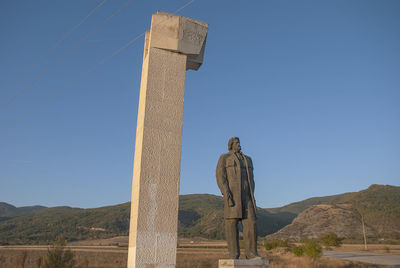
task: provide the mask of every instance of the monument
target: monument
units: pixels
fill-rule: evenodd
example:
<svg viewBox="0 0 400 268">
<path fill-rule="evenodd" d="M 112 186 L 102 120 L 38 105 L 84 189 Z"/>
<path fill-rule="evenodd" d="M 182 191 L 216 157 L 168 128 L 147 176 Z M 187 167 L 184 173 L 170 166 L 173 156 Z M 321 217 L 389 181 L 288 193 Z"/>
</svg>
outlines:
<svg viewBox="0 0 400 268">
<path fill-rule="evenodd" d="M 239 137 L 231 137 L 228 142 L 228 148 L 229 152 L 221 155 L 218 162 L 216 170 L 216 177 L 218 186 L 224 198 L 225 233 L 229 252 L 230 260 L 220 260 L 219 267 L 267 267 L 267 261 L 262 257 L 258 256 L 257 249 L 256 207 L 254 192 L 255 185 L 253 171 L 253 164 L 251 158 L 241 152 L 241 147 Z M 243 235 L 244 239 L 246 260 L 240 260 L 239 233 L 238 224 L 240 220 L 243 226 Z"/>
<path fill-rule="evenodd" d="M 152 15 L 151 30 L 146 32 L 137 122 L 134 162 L 131 207 L 128 260 L 128 268 L 167 267 L 175 267 L 176 263 L 177 231 L 179 192 L 182 125 L 184 95 L 185 73 L 188 69 L 197 70 L 202 64 L 208 28 L 207 23 L 176 15 L 161 12 Z"/>
</svg>

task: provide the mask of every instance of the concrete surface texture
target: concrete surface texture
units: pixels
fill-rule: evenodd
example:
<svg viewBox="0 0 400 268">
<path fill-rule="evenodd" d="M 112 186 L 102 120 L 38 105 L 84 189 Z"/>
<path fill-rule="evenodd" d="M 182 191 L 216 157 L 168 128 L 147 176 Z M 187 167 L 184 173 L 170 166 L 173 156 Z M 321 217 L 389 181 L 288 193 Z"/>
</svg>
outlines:
<svg viewBox="0 0 400 268">
<path fill-rule="evenodd" d="M 324 257 L 342 259 L 346 260 L 363 262 L 372 264 L 385 265 L 397 266 L 400 267 L 400 256 L 398 255 L 383 254 L 371 253 L 349 252 L 324 251 L 323 255 Z"/>
<path fill-rule="evenodd" d="M 175 267 L 176 262 L 177 230 L 181 150 L 182 123 L 185 79 L 185 73 L 187 69 L 197 70 L 202 62 L 208 25 L 202 22 L 171 14 L 159 12 L 152 16 L 151 30 L 146 33 L 142 72 L 137 123 L 132 190 L 128 260 L 128 267 Z"/>
<path fill-rule="evenodd" d="M 268 260 L 262 259 L 253 259 L 255 260 L 249 259 L 222 259 L 220 260 L 219 261 L 219 268 L 265 268 L 269 266 L 269 264 Z"/>
</svg>

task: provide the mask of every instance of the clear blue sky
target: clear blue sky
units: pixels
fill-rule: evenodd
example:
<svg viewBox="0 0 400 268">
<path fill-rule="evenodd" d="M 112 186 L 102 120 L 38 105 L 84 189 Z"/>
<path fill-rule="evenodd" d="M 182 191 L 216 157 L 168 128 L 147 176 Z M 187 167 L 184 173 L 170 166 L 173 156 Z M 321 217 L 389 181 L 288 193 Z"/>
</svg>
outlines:
<svg viewBox="0 0 400 268">
<path fill-rule="evenodd" d="M 180 194 L 199 193 L 220 194 L 215 179 L 215 167 L 220 154 L 225 152 L 229 136 L 240 136 L 244 153 L 252 157 L 255 166 L 256 198 L 260 207 L 275 207 L 308 198 L 361 190 L 372 184 L 400 185 L 400 0 L 272 1 L 231 1 L 197 0 L 178 14 L 210 23 L 203 67 L 198 72 L 188 71 L 186 78 Z M 21 91 L 77 42 L 103 22 L 124 4 L 125 0 L 108 0 L 42 62 L 11 89 L 13 82 L 102 1 L 54 1 L 2 0 L 0 7 L 0 200 L 18 206 L 31 205 L 93 207 L 122 203 L 130 200 L 135 136 L 144 37 L 36 109 L 38 105 L 61 88 L 150 27 L 151 15 L 158 10 L 172 12 L 188 2 L 181 0 L 133 1 L 75 50 L 30 87 L 13 100 L 14 95 Z"/>
</svg>

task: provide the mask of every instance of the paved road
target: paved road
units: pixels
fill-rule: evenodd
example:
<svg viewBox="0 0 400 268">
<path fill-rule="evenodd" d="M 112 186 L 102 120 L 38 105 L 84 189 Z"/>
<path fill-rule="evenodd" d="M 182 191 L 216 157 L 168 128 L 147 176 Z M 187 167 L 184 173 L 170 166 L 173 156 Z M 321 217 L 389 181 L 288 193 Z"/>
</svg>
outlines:
<svg viewBox="0 0 400 268">
<path fill-rule="evenodd" d="M 324 251 L 323 255 L 324 257 L 333 258 L 343 259 L 347 260 L 363 262 L 367 263 L 383 265 L 389 265 L 396 266 L 400 267 L 400 255 L 378 254 L 374 253 L 370 253 L 348 252 L 342 252 L 328 251 Z"/>
</svg>

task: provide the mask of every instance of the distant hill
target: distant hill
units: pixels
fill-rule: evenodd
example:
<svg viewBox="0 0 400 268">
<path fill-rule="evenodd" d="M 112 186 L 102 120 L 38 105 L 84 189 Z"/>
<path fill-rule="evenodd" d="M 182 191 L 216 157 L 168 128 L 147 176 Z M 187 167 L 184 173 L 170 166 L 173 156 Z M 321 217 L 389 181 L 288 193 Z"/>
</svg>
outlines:
<svg viewBox="0 0 400 268">
<path fill-rule="evenodd" d="M 8 220 L 23 214 L 29 212 L 42 209 L 47 207 L 39 206 L 34 206 L 18 207 L 18 208 L 12 205 L 8 204 L 4 202 L 0 202 L 0 222 Z"/>
<path fill-rule="evenodd" d="M 266 209 L 269 211 L 273 213 L 280 212 L 287 212 L 292 213 L 297 215 L 299 214 L 310 207 L 315 205 L 326 204 L 335 203 L 339 200 L 343 200 L 353 195 L 355 193 L 343 193 L 345 194 L 340 194 L 336 195 L 321 197 L 315 197 L 311 198 L 301 201 L 292 203 L 281 207 L 276 208 L 272 208 Z"/>
<path fill-rule="evenodd" d="M 179 222 L 178 234 L 182 237 L 192 237 L 199 236 L 214 239 L 224 239 L 223 197 L 219 196 L 204 194 L 195 194 L 191 195 L 180 195 L 179 214 L 178 218 Z M 285 212 L 270 212 L 266 209 L 258 208 L 257 213 L 257 226 L 259 236 L 264 236 L 275 232 L 290 223 L 296 216 L 296 214 Z"/>
<path fill-rule="evenodd" d="M 28 212 L 43 209 L 47 207 L 41 206 L 30 206 L 18 207 L 18 208 L 12 205 L 8 204 L 4 202 L 0 202 L 0 217 L 3 216 L 14 216 L 18 214 Z"/>
<path fill-rule="evenodd" d="M 128 235 L 129 227 L 130 202 L 119 205 L 88 209 L 65 207 L 55 207 L 49 208 L 38 206 L 18 208 L 6 203 L 0 203 L 0 244 L 47 244 L 53 242 L 58 235 L 62 235 L 69 241 L 108 238 L 118 236 Z M 400 222 L 400 200 L 399 187 L 373 185 L 366 190 L 356 193 L 352 193 L 323 197 L 317 197 L 294 203 L 278 208 L 258 208 L 258 236 L 265 236 L 278 232 L 276 237 L 301 237 L 313 234 L 311 222 L 304 221 L 306 215 L 317 215 L 314 221 L 320 221 L 324 217 L 335 215 L 332 211 L 345 210 L 352 217 L 355 223 L 360 217 L 355 214 L 357 210 L 362 213 L 370 231 L 370 235 L 396 235 Z M 207 194 L 180 195 L 178 233 L 179 237 L 203 237 L 213 239 L 224 239 L 223 201 L 222 197 Z M 340 221 L 334 224 L 329 221 L 324 224 L 333 226 L 338 225 Z M 329 205 L 325 211 L 317 205 Z M 351 235 L 355 232 L 347 233 L 343 232 L 338 234 Z M 325 231 L 331 228 L 319 227 Z M 286 229 L 293 225 L 297 228 Z M 306 212 L 310 208 L 316 210 Z M 353 222 L 350 226 L 357 226 Z M 315 208 L 320 209 L 319 213 Z M 294 220 L 299 213 L 299 217 Z"/>
<path fill-rule="evenodd" d="M 62 235 L 69 241 L 106 238 L 117 236 L 128 235 L 129 226 L 130 202 L 113 206 L 90 209 L 85 209 L 66 207 L 38 208 L 22 212 L 13 206 L 4 203 L 4 207 L 9 208 L 5 214 L 0 215 L 0 244 L 48 244 L 55 240 L 58 235 Z M 203 237 L 213 239 L 224 239 L 223 199 L 219 196 L 204 194 L 180 195 L 178 233 L 180 237 Z M 259 235 L 263 236 L 277 231 L 291 222 L 296 215 L 284 212 L 271 213 L 264 209 L 258 208 L 258 227 Z"/>
<path fill-rule="evenodd" d="M 334 232 L 340 237 L 350 240 L 356 240 L 360 241 L 362 238 L 362 218 L 363 216 L 367 236 L 374 241 L 385 240 L 400 240 L 400 187 L 385 185 L 371 185 L 368 189 L 358 192 L 328 197 L 329 201 L 324 204 L 316 204 L 301 212 L 293 222 L 274 234 L 267 236 L 267 239 L 298 240 L 306 238 L 314 238 L 323 233 Z"/>
<path fill-rule="evenodd" d="M 0 217 L 2 214 L 11 213 L 12 213 L 18 209 L 15 206 L 8 204 L 4 202 L 0 202 Z"/>
<path fill-rule="evenodd" d="M 69 241 L 100 238 L 106 238 L 121 235 L 127 235 L 129 226 L 129 203 L 125 203 L 120 205 L 90 209 L 85 209 L 66 207 L 55 207 L 32 210 L 21 213 L 8 214 L 0 219 L 0 244 L 47 244 L 55 240 L 57 236 L 62 235 Z"/>
</svg>

